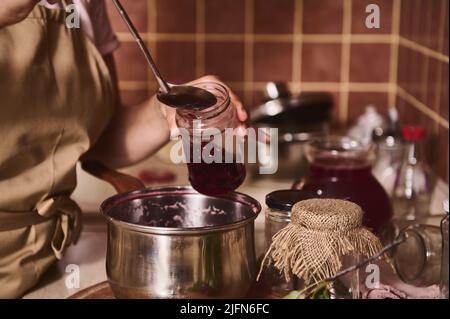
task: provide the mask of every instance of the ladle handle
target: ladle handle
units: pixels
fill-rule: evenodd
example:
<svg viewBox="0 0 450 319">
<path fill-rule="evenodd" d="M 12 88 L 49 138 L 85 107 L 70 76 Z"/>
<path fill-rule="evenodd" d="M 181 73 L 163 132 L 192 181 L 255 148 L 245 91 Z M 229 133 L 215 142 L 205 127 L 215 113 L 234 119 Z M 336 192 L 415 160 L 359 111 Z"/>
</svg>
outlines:
<svg viewBox="0 0 450 319">
<path fill-rule="evenodd" d="M 144 54 L 147 61 L 151 68 L 160 87 L 162 92 L 166 94 L 170 92 L 170 88 L 166 81 L 164 80 L 159 71 L 147 47 L 138 32 L 125 10 L 119 0 L 113 0 L 113 4 L 114 3 L 121 17 L 122 17 L 134 38 L 140 48 Z"/>
<path fill-rule="evenodd" d="M 98 162 L 92 161 L 87 161 L 82 163 L 82 168 L 84 170 L 92 175 L 109 183 L 113 186 L 118 193 L 122 193 L 126 192 L 145 188 L 145 185 L 138 179 L 132 176 L 125 174 L 119 172 L 109 168 Z"/>
</svg>

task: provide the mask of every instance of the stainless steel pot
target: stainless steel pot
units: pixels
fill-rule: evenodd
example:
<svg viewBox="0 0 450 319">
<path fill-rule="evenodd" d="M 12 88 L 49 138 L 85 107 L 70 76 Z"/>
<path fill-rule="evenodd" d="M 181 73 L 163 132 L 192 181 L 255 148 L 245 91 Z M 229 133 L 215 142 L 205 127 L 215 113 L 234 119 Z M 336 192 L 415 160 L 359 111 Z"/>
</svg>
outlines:
<svg viewBox="0 0 450 319">
<path fill-rule="evenodd" d="M 121 298 L 239 298 L 244 297 L 254 282 L 256 269 L 254 241 L 254 221 L 261 209 L 260 204 L 252 198 L 244 194 L 234 193 L 219 197 L 212 197 L 200 194 L 189 187 L 170 187 L 143 189 L 117 195 L 106 200 L 101 206 L 101 211 L 108 221 L 108 238 L 106 268 L 109 281 L 116 297 Z"/>
</svg>

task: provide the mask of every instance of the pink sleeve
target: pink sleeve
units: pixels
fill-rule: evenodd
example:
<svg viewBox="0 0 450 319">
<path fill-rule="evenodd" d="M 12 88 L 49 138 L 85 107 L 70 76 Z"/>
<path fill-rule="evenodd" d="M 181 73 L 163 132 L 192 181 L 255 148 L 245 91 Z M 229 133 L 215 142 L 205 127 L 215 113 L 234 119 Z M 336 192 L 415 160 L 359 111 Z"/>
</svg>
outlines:
<svg viewBox="0 0 450 319">
<path fill-rule="evenodd" d="M 92 24 L 96 46 L 102 55 L 106 55 L 111 53 L 117 49 L 120 44 L 112 28 L 107 12 L 104 0 L 91 0 L 90 3 L 89 13 Z"/>
</svg>

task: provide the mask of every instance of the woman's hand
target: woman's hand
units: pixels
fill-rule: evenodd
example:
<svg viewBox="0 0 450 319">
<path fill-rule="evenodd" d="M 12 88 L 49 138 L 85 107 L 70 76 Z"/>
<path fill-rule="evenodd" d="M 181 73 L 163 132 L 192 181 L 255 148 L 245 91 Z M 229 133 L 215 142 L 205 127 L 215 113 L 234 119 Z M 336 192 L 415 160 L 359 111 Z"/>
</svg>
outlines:
<svg viewBox="0 0 450 319">
<path fill-rule="evenodd" d="M 248 119 L 248 114 L 242 103 L 238 97 L 230 90 L 226 84 L 221 81 L 217 76 L 207 75 L 195 80 L 185 84 L 188 85 L 193 85 L 197 83 L 204 82 L 214 82 L 222 85 L 226 87 L 229 93 L 232 104 L 236 107 L 237 115 L 239 120 L 242 124 L 242 126 L 246 126 L 246 123 Z M 171 133 L 171 136 L 177 136 L 177 126 L 175 116 L 176 118 L 176 109 L 169 107 L 165 105 L 161 104 L 161 108 L 167 119 Z"/>
<path fill-rule="evenodd" d="M 18 23 L 27 17 L 33 9 L 41 0 L 2 0 L 0 4 L 0 28 L 6 27 L 6 26 Z M 58 0 L 48 0 L 49 4 L 53 4 L 60 1 Z"/>
<path fill-rule="evenodd" d="M 176 136 L 177 128 L 175 117 L 176 117 L 176 109 L 164 105 L 157 100 L 156 96 L 154 96 L 142 104 L 130 107 L 119 107 L 117 112 L 105 130 L 102 136 L 94 147 L 86 154 L 82 160 L 89 160 L 98 161 L 111 168 L 118 168 L 133 165 L 147 158 L 156 152 L 165 144 L 169 141 L 170 136 Z M 237 109 L 237 114 L 238 118 L 244 126 L 248 118 L 247 113 L 237 96 L 229 90 L 231 100 Z M 217 77 L 211 76 L 205 76 L 187 84 L 194 84 L 200 82 L 214 82 L 224 85 Z"/>
</svg>

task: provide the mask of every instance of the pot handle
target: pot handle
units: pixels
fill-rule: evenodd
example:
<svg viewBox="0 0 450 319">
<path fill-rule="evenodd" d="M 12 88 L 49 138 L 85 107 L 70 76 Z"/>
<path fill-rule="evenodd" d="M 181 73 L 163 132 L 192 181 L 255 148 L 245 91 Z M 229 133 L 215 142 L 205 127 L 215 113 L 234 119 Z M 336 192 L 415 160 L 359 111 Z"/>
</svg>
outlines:
<svg viewBox="0 0 450 319">
<path fill-rule="evenodd" d="M 145 188 L 145 185 L 138 179 L 130 175 L 125 174 L 109 168 L 102 164 L 98 162 L 94 161 L 84 161 L 81 165 L 84 170 L 92 175 L 109 183 L 113 186 L 118 193 L 121 193 L 141 189 Z"/>
</svg>

